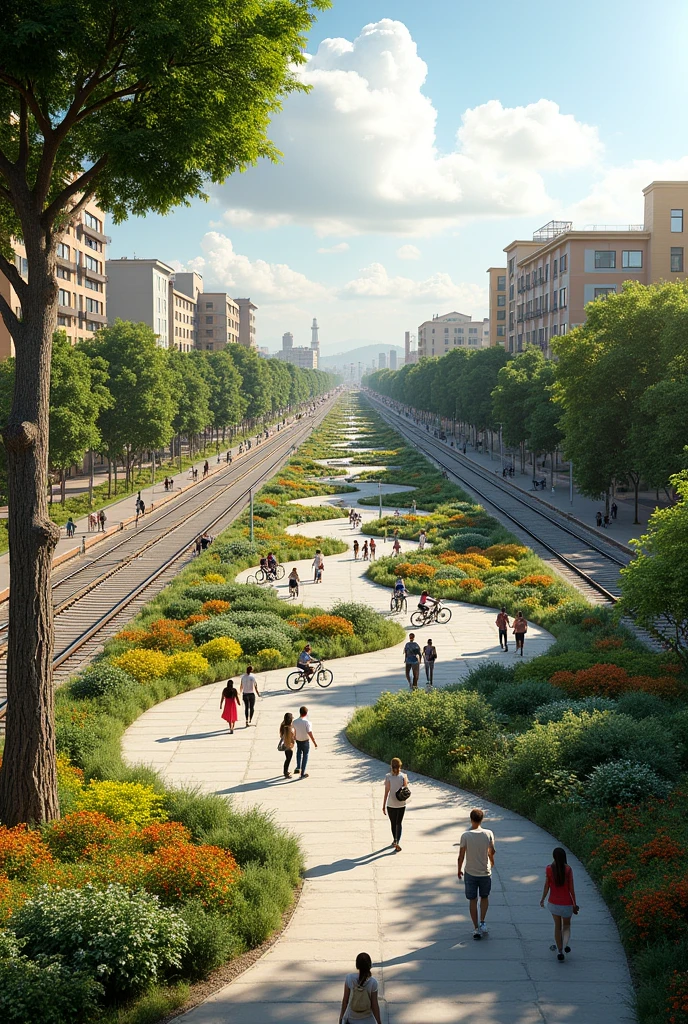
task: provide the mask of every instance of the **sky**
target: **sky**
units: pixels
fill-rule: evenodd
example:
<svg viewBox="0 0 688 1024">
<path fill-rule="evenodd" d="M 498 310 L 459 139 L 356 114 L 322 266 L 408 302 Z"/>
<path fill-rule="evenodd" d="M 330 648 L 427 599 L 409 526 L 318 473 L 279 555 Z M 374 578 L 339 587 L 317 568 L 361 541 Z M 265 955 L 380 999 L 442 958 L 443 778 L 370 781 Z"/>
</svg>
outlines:
<svg viewBox="0 0 688 1024">
<path fill-rule="evenodd" d="M 404 333 L 435 315 L 455 310 L 480 318 L 487 315 L 487 267 L 504 265 L 503 248 L 516 237 L 526 238 L 550 219 L 572 220 L 574 225 L 642 223 L 642 188 L 652 180 L 688 179 L 688 138 L 684 127 L 688 98 L 688 78 L 684 71 L 688 20 L 687 0 L 656 0 L 650 7 L 640 0 L 579 0 L 575 3 L 432 0 L 335 0 L 313 27 L 307 46 L 308 61 L 297 73 L 312 90 L 288 97 L 271 124 L 270 137 L 284 155 L 278 166 L 264 162 L 210 190 L 210 202 L 197 201 L 164 217 L 136 218 L 110 229 L 110 257 L 156 257 L 176 267 L 199 270 L 207 288 L 250 297 L 257 305 L 257 343 L 276 351 L 286 330 L 293 332 L 296 344 L 309 344 L 311 318 L 318 317 L 322 352 L 334 354 L 366 343 L 403 344 Z"/>
</svg>

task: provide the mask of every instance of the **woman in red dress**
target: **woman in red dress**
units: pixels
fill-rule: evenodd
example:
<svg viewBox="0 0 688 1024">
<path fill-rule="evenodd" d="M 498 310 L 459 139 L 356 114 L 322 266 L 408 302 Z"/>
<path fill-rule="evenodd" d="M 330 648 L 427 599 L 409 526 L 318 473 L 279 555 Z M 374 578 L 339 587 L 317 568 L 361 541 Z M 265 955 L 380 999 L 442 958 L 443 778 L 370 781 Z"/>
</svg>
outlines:
<svg viewBox="0 0 688 1024">
<path fill-rule="evenodd" d="M 230 734 L 233 734 L 238 715 L 238 707 L 239 695 L 234 685 L 233 680 L 228 679 L 220 697 L 220 708 L 223 708 L 221 717 L 228 723 Z"/>
</svg>

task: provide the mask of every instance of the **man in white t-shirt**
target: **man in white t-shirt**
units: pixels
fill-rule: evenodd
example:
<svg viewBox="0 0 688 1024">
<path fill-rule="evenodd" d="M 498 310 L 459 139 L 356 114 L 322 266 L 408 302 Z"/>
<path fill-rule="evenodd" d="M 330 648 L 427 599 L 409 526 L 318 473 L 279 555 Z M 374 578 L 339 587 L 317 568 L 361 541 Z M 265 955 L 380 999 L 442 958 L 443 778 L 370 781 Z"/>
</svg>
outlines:
<svg viewBox="0 0 688 1024">
<path fill-rule="evenodd" d="M 301 779 L 309 776 L 306 770 L 309 754 L 311 740 L 317 749 L 317 745 L 312 732 L 311 724 L 307 717 L 308 713 L 307 707 L 302 706 L 299 711 L 299 718 L 295 720 L 293 724 L 294 728 L 297 748 L 296 759 L 296 774 L 300 774 Z"/>
<path fill-rule="evenodd" d="M 460 840 L 460 851 L 458 859 L 458 880 L 464 879 L 466 897 L 469 901 L 470 914 L 474 927 L 473 936 L 477 941 L 488 934 L 485 922 L 491 888 L 491 873 L 494 865 L 495 851 L 494 833 L 490 830 L 482 828 L 484 814 L 482 810 L 475 808 L 470 812 L 471 828 L 463 833 Z M 478 920 L 478 893 L 480 897 L 480 924 Z M 465 874 L 463 869 L 465 861 Z"/>
<path fill-rule="evenodd" d="M 260 697 L 256 678 L 253 674 L 253 667 L 250 663 L 246 668 L 246 672 L 242 675 L 240 685 L 240 692 L 242 693 L 245 712 L 246 724 L 246 728 L 250 725 L 254 716 L 256 695 Z"/>
</svg>

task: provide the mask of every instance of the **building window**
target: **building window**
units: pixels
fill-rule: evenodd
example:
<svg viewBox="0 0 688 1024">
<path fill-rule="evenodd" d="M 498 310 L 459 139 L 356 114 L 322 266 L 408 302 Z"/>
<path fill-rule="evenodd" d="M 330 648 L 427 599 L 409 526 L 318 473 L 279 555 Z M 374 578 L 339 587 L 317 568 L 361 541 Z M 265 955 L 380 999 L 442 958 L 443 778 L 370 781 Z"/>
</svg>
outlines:
<svg viewBox="0 0 688 1024">
<path fill-rule="evenodd" d="M 95 332 L 98 330 L 98 326 L 100 326 L 96 323 L 91 321 L 87 321 L 86 325 L 86 329 L 90 332 Z"/>
<path fill-rule="evenodd" d="M 506 330 L 505 326 L 498 326 L 497 329 L 497 337 L 505 337 Z"/>
<path fill-rule="evenodd" d="M 560 309 L 566 308 L 567 304 L 567 288 L 566 287 L 559 289 L 559 305 Z"/>
<path fill-rule="evenodd" d="M 99 261 L 87 254 L 84 257 L 84 261 L 87 268 L 95 272 L 100 273 L 101 269 L 101 265 Z"/>
<path fill-rule="evenodd" d="M 57 248 L 57 256 L 63 259 L 68 260 L 70 259 L 70 247 L 63 243 L 58 243 Z"/>
<path fill-rule="evenodd" d="M 497 303 L 498 307 L 505 307 L 506 303 L 506 295 L 500 293 L 497 297 Z"/>
<path fill-rule="evenodd" d="M 543 348 L 545 340 L 545 335 L 544 328 L 540 328 L 538 331 L 538 344 Z"/>
<path fill-rule="evenodd" d="M 63 289 L 59 289 L 58 298 L 59 305 L 66 307 L 71 307 L 71 295 L 69 291 Z"/>
<path fill-rule="evenodd" d="M 84 212 L 84 223 L 93 229 L 100 231 L 101 229 L 101 222 L 94 216 L 88 212 Z"/>
<path fill-rule="evenodd" d="M 606 251 L 595 251 L 595 269 L 616 269 L 616 251 Z"/>
<path fill-rule="evenodd" d="M 58 315 L 57 322 L 58 326 L 64 327 L 69 326 L 69 318 L 62 315 Z"/>
<path fill-rule="evenodd" d="M 506 318 L 506 310 L 498 310 L 497 313 L 497 320 L 505 320 Z"/>
<path fill-rule="evenodd" d="M 445 335 L 449 333 L 449 328 L 447 327 L 444 328 L 444 333 Z"/>
<path fill-rule="evenodd" d="M 213 335 L 213 330 L 211 329 L 206 329 L 206 336 L 208 336 L 212 337 Z"/>
<path fill-rule="evenodd" d="M 545 263 L 545 275 L 544 279 L 546 283 L 549 281 L 549 263 Z"/>
<path fill-rule="evenodd" d="M 558 263 L 556 259 L 554 259 L 553 262 L 553 278 L 556 278 L 558 275 Z"/>
<path fill-rule="evenodd" d="M 643 265 L 643 250 L 634 250 L 632 251 L 622 251 L 622 268 L 629 269 L 642 269 Z"/>
<path fill-rule="evenodd" d="M 102 284 L 87 278 L 83 282 L 87 289 L 98 292 L 102 291 Z"/>
<path fill-rule="evenodd" d="M 101 243 L 87 235 L 83 240 L 86 246 L 96 251 L 101 251 Z"/>
<path fill-rule="evenodd" d="M 93 313 L 101 314 L 101 303 L 97 300 L 87 297 L 85 301 L 86 301 L 86 310 Z"/>
<path fill-rule="evenodd" d="M 567 333 L 568 328 L 566 323 L 562 323 L 560 326 L 559 334 L 562 335 L 566 335 Z"/>
<path fill-rule="evenodd" d="M 69 281 L 70 279 L 70 272 L 63 268 L 58 266 L 56 272 L 58 278 Z"/>
<path fill-rule="evenodd" d="M 497 279 L 497 287 L 498 291 L 506 291 L 506 275 L 499 275 Z"/>
<path fill-rule="evenodd" d="M 531 288 L 530 280 L 531 282 L 531 276 L 528 272 L 525 276 L 525 286 L 527 290 Z"/>
<path fill-rule="evenodd" d="M 671 247 L 670 254 L 670 266 L 671 272 L 683 272 L 684 268 L 684 247 Z"/>
<path fill-rule="evenodd" d="M 509 260 L 509 274 L 513 276 L 514 272 L 515 257 Z"/>
<path fill-rule="evenodd" d="M 212 324 L 213 322 L 213 316 L 206 316 L 205 320 L 206 324 Z"/>
<path fill-rule="evenodd" d="M 671 233 L 683 233 L 683 209 L 671 209 Z"/>
<path fill-rule="evenodd" d="M 514 299 L 514 284 L 512 283 L 509 288 L 509 299 L 512 300 Z"/>
<path fill-rule="evenodd" d="M 594 298 L 606 297 L 607 295 L 616 293 L 616 288 L 613 286 L 609 287 L 600 287 L 594 289 Z"/>
<path fill-rule="evenodd" d="M 552 294 L 552 310 L 555 311 L 558 309 L 558 294 L 556 290 Z"/>
<path fill-rule="evenodd" d="M 213 309 L 213 303 L 211 302 L 206 302 L 205 304 L 205 308 L 208 309 Z"/>
<path fill-rule="evenodd" d="M 565 255 L 561 256 L 559 262 L 559 268 L 561 273 L 567 272 L 568 262 L 568 258 L 566 253 Z"/>
<path fill-rule="evenodd" d="M 478 332 L 477 328 L 469 327 L 468 332 L 470 334 L 477 334 Z"/>
</svg>

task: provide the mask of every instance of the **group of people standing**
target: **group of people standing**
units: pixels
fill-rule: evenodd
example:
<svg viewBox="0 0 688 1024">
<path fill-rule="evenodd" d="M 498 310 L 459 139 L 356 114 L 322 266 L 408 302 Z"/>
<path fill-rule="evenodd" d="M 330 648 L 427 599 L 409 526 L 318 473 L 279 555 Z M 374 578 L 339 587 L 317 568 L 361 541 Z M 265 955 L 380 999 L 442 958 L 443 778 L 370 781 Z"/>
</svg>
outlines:
<svg viewBox="0 0 688 1024">
<path fill-rule="evenodd" d="M 354 540 L 352 546 L 355 560 L 358 560 L 360 552 L 363 561 L 375 561 L 376 545 L 374 538 L 370 538 L 370 540 L 366 539 L 361 548 L 358 541 L 359 540 Z"/>
</svg>

